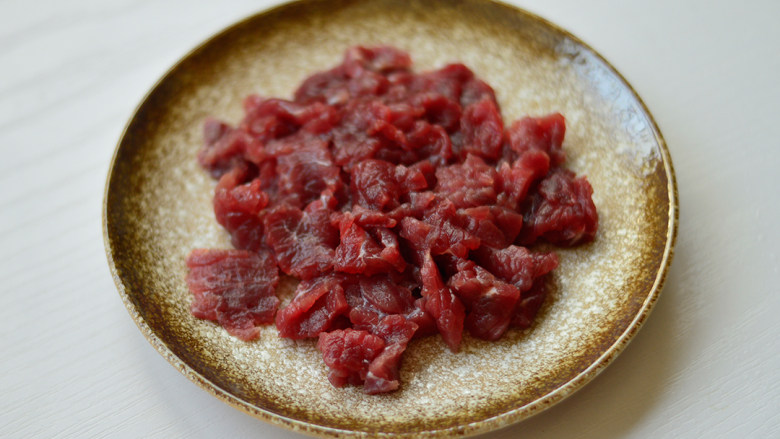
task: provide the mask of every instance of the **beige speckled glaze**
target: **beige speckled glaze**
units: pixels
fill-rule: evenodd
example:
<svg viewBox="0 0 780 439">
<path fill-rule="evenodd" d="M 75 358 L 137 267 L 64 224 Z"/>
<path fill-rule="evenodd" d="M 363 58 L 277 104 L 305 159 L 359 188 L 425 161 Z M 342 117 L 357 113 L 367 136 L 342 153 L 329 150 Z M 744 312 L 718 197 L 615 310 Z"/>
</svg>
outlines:
<svg viewBox="0 0 780 439">
<path fill-rule="evenodd" d="M 571 35 L 538 17 L 505 5 L 482 0 L 390 1 L 304 1 L 279 7 L 244 20 L 217 35 L 185 57 L 150 92 L 131 119 L 115 153 L 106 188 L 104 230 L 109 263 L 120 294 L 131 315 L 151 344 L 187 377 L 222 400 L 254 416 L 300 432 L 331 437 L 371 436 L 414 437 L 466 436 L 502 427 L 550 407 L 588 382 L 612 361 L 639 329 L 657 299 L 671 258 L 676 233 L 677 199 L 672 167 L 666 146 L 650 114 L 628 84 L 598 54 Z M 211 206 L 214 183 L 196 164 L 202 121 L 209 114 L 234 122 L 241 118 L 241 98 L 251 93 L 286 97 L 310 73 L 337 65 L 344 49 L 355 44 L 391 44 L 410 51 L 418 69 L 438 67 L 449 61 L 464 61 L 495 88 L 506 120 L 560 110 L 567 118 L 567 167 L 590 178 L 601 224 L 594 244 L 559 252 L 562 266 L 555 271 L 553 293 L 530 330 L 509 332 L 500 342 L 489 343 L 465 337 L 461 353 L 449 353 L 438 336 L 412 342 L 403 360 L 401 391 L 370 397 L 354 387 L 335 389 L 326 381 L 326 369 L 312 341 L 280 340 L 273 325 L 263 330 L 260 339 L 248 344 L 232 337 L 216 325 L 189 315 L 190 297 L 184 281 L 186 254 L 196 247 L 230 247 L 226 233 L 216 224 Z M 288 279 L 280 287 L 287 301 L 295 283 Z"/>
</svg>

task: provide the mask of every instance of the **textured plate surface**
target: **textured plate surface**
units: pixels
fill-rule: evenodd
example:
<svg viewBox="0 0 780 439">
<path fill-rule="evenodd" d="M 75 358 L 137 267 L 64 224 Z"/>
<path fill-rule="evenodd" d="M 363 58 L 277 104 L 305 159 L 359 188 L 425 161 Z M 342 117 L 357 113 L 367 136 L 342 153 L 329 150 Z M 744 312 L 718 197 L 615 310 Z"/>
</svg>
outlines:
<svg viewBox="0 0 780 439">
<path fill-rule="evenodd" d="M 539 18 L 512 7 L 486 1 L 301 1 L 258 14 L 225 30 L 185 57 L 151 91 L 130 121 L 116 151 L 106 187 L 104 229 L 109 263 L 121 296 L 136 323 L 155 348 L 186 376 L 220 399 L 255 416 L 305 433 L 341 437 L 381 433 L 408 437 L 466 435 L 488 431 L 528 417 L 570 395 L 610 363 L 640 327 L 657 298 L 671 257 L 676 231 L 677 200 L 672 167 L 665 144 L 650 114 L 628 84 L 598 54 L 568 33 Z M 554 273 L 554 289 L 533 327 L 525 331 L 512 330 L 499 342 L 489 343 L 466 337 L 460 354 L 449 353 L 438 336 L 413 342 L 404 357 L 400 392 L 369 397 L 356 388 L 335 389 L 326 381 L 327 372 L 313 341 L 282 340 L 270 325 L 256 342 L 240 342 L 212 323 L 195 319 L 189 312 L 190 298 L 184 279 L 186 254 L 197 247 L 230 247 L 227 235 L 216 223 L 211 206 L 214 183 L 196 164 L 203 118 L 210 114 L 235 123 L 242 115 L 240 100 L 250 93 L 287 98 L 307 75 L 338 64 L 344 48 L 356 44 L 390 44 L 410 51 L 418 70 L 461 60 L 495 88 L 506 121 L 560 110 L 567 118 L 567 167 L 590 178 L 601 225 L 594 244 L 559 252 L 562 264 Z M 282 295 L 289 298 L 294 282 L 282 282 Z"/>
</svg>

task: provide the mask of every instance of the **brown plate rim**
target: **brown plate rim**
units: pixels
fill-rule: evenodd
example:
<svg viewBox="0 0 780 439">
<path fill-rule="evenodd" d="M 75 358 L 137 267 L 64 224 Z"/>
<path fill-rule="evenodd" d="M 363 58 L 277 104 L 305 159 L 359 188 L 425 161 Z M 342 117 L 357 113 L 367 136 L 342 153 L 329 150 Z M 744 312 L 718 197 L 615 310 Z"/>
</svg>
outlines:
<svg viewBox="0 0 780 439">
<path fill-rule="evenodd" d="M 672 260 L 677 237 L 679 216 L 678 193 L 674 169 L 668 147 L 655 120 L 644 102 L 636 91 L 617 69 L 589 45 L 568 31 L 544 18 L 517 6 L 494 0 L 476 0 L 506 8 L 508 13 L 519 14 L 565 36 L 589 51 L 608 68 L 637 101 L 651 125 L 665 171 L 669 204 L 666 242 L 659 269 L 651 289 L 641 307 L 626 329 L 608 349 L 588 367 L 566 383 L 540 398 L 520 407 L 514 407 L 499 415 L 462 425 L 443 429 L 400 433 L 372 433 L 361 431 L 338 429 L 302 421 L 277 414 L 248 403 L 223 390 L 200 374 L 174 354 L 145 321 L 127 293 L 114 261 L 113 240 L 109 234 L 108 215 L 109 188 L 114 177 L 117 159 L 129 129 L 153 94 L 176 73 L 180 66 L 224 34 L 249 22 L 303 3 L 317 2 L 322 0 L 298 0 L 280 4 L 248 16 L 220 30 L 199 44 L 182 57 L 162 75 L 142 98 L 124 127 L 110 162 L 102 203 L 102 224 L 104 244 L 109 268 L 119 294 L 131 317 L 149 343 L 177 370 L 204 390 L 231 406 L 257 418 L 296 432 L 311 435 L 342 438 L 347 437 L 428 437 L 470 436 L 495 430 L 523 420 L 557 404 L 592 380 L 620 354 L 643 325 L 658 299 L 663 286 Z"/>
</svg>

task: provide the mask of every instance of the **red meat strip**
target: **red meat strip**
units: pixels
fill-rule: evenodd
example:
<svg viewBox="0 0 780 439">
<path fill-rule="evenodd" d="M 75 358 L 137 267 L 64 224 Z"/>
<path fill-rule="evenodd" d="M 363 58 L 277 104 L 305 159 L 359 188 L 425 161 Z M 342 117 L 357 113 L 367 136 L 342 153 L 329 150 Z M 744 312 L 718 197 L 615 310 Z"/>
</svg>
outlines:
<svg viewBox="0 0 780 439">
<path fill-rule="evenodd" d="M 390 315 L 383 318 L 374 329 L 373 333 L 385 340 L 385 348 L 379 355 L 372 360 L 369 366 L 364 385 L 364 391 L 369 394 L 384 393 L 398 389 L 399 384 L 401 357 L 419 326 L 399 315 Z"/>
<path fill-rule="evenodd" d="M 466 230 L 461 218 L 458 214 L 453 203 L 446 199 L 439 199 L 437 203 L 430 208 L 424 215 L 424 222 L 431 226 L 431 231 L 428 235 L 428 244 L 432 255 L 451 254 L 461 258 L 466 257 L 468 251 L 480 247 L 480 240 Z M 402 227 L 401 236 L 405 235 Z"/>
<path fill-rule="evenodd" d="M 250 95 L 244 101 L 245 116 L 240 125 L 242 129 L 257 138 L 263 143 L 289 135 L 300 129 L 313 133 L 321 133 L 326 132 L 332 128 L 338 120 L 338 112 L 331 106 L 316 102 L 307 105 L 276 98 L 265 99 L 257 95 Z"/>
<path fill-rule="evenodd" d="M 494 100 L 484 98 L 465 107 L 460 123 L 460 127 L 462 135 L 462 142 L 461 155 L 465 156 L 470 153 L 489 159 L 498 159 L 502 151 L 504 125 L 497 106 Z"/>
<path fill-rule="evenodd" d="M 415 299 L 410 290 L 402 285 L 398 284 L 390 275 L 376 275 L 371 277 L 363 276 L 356 277 L 354 282 L 346 288 L 346 297 L 350 308 L 349 319 L 355 329 L 362 329 L 374 333 L 377 326 L 382 318 L 388 315 L 406 315 L 415 310 Z"/>
<path fill-rule="evenodd" d="M 393 115 L 389 107 L 378 100 L 354 100 L 347 103 L 342 109 L 341 123 L 335 127 L 332 133 L 333 142 L 332 147 L 335 164 L 342 166 L 347 170 L 366 159 L 374 158 L 380 149 L 402 147 L 403 145 L 396 145 L 395 141 L 404 141 L 397 137 L 387 136 Z"/>
<path fill-rule="evenodd" d="M 454 63 L 437 70 L 421 73 L 414 78 L 409 87 L 411 93 L 419 93 L 432 92 L 444 96 L 452 101 L 461 103 L 462 107 L 461 97 L 465 84 L 469 82 L 474 76 L 473 72 L 463 64 L 458 63 Z"/>
<path fill-rule="evenodd" d="M 204 123 L 203 131 L 204 145 L 198 153 L 198 162 L 216 178 L 222 175 L 234 167 L 245 162 L 244 155 L 248 149 L 259 149 L 259 141 L 241 129 L 235 129 L 224 123 L 212 118 L 207 118 Z"/>
<path fill-rule="evenodd" d="M 440 126 L 448 132 L 454 132 L 459 129 L 462 112 L 461 107 L 458 103 L 441 94 L 430 92 L 419 94 L 413 98 L 412 102 L 423 109 L 422 116 L 431 124 Z"/>
<path fill-rule="evenodd" d="M 331 330 L 338 317 L 348 312 L 348 307 L 342 285 L 344 278 L 338 275 L 331 274 L 312 280 L 300 282 L 296 290 L 296 294 L 292 302 L 276 314 L 276 325 L 282 337 L 297 339 L 316 337 L 322 332 Z"/>
<path fill-rule="evenodd" d="M 365 160 L 355 166 L 350 173 L 350 190 L 354 203 L 372 210 L 389 210 L 399 206 L 400 188 L 395 177 L 396 165 L 382 160 Z"/>
<path fill-rule="evenodd" d="M 273 318 L 279 302 L 274 292 L 278 283 L 278 274 L 274 259 L 268 251 L 251 252 L 243 250 L 213 250 L 197 249 L 192 251 L 187 260 L 190 271 L 185 279 L 194 298 L 191 308 L 193 315 L 199 318 L 217 322 L 231 334 L 243 340 L 252 340 L 259 336 L 259 326 L 273 322 Z"/>
<path fill-rule="evenodd" d="M 340 242 L 335 252 L 334 263 L 334 269 L 346 273 L 371 275 L 379 273 L 386 273 L 394 270 L 401 272 L 405 269 L 406 263 L 401 255 L 397 239 L 389 229 L 382 227 L 374 227 L 367 229 L 374 233 L 372 234 L 359 225 L 355 216 L 349 212 L 335 216 L 340 229 Z"/>
<path fill-rule="evenodd" d="M 322 352 L 324 362 L 330 369 L 328 379 L 335 387 L 342 387 L 347 384 L 362 385 L 366 379 L 369 371 L 369 366 L 373 360 L 381 354 L 385 347 L 385 343 L 381 337 L 369 333 L 365 331 L 348 328 L 320 333 L 317 347 Z"/>
<path fill-rule="evenodd" d="M 288 154 L 280 156 L 276 159 L 276 171 L 278 175 L 278 191 L 280 199 L 289 204 L 296 206 L 304 206 L 318 197 L 326 190 L 332 193 L 337 192 L 342 184 L 340 177 L 340 169 L 332 163 L 330 153 L 327 148 L 327 142 L 321 141 L 307 142 L 306 148 L 300 148 Z"/>
<path fill-rule="evenodd" d="M 412 129 L 407 135 L 407 140 L 409 148 L 415 152 L 415 157 L 420 160 L 426 160 L 437 166 L 442 166 L 449 162 L 454 156 L 452 142 L 450 137 L 442 126 L 437 125 L 433 125 L 425 121 L 416 121 Z"/>
<path fill-rule="evenodd" d="M 480 157 L 469 154 L 464 162 L 436 169 L 437 184 L 435 191 L 445 196 L 458 208 L 495 204 L 497 196 L 495 189 L 496 170 L 486 164 Z"/>
<path fill-rule="evenodd" d="M 511 322 L 511 326 L 521 328 L 529 328 L 533 322 L 547 295 L 546 283 L 546 276 L 536 279 L 530 290 L 523 293 L 515 308 L 513 317 Z"/>
<path fill-rule="evenodd" d="M 481 266 L 487 269 L 494 275 L 518 288 L 522 292 L 529 290 L 535 280 L 547 274 L 557 267 L 559 262 L 558 257 L 555 253 L 534 253 L 523 247 L 512 245 L 502 249 L 497 249 L 483 246 L 472 254 L 473 259 Z"/>
<path fill-rule="evenodd" d="M 557 168 L 550 172 L 539 184 L 537 191 L 529 196 L 525 204 L 524 227 L 519 238 L 520 243 L 528 245 L 540 238 L 554 244 L 567 247 L 589 242 L 593 240 L 598 228 L 598 217 L 595 206 L 591 198 L 593 191 L 588 181 L 583 177 L 576 177 L 574 173 L 565 169 Z"/>
<path fill-rule="evenodd" d="M 545 152 L 538 150 L 531 150 L 524 153 L 521 157 L 510 164 L 503 160 L 498 167 L 496 178 L 496 186 L 497 190 L 500 194 L 498 197 L 498 204 L 513 210 L 525 199 L 532 184 L 545 176 L 549 170 L 549 157 Z"/>
<path fill-rule="evenodd" d="M 465 320 L 465 326 L 473 336 L 487 340 L 497 340 L 505 333 L 514 316 L 514 311 L 521 294 L 516 287 L 497 278 L 488 271 L 477 265 L 473 261 L 461 260 L 458 264 L 458 272 L 450 278 L 447 284 L 452 290 L 465 304 L 468 311 Z"/>
<path fill-rule="evenodd" d="M 513 122 L 507 130 L 506 134 L 508 139 L 510 148 L 519 156 L 529 151 L 542 151 L 548 155 L 553 166 L 558 166 L 564 162 L 566 157 L 562 147 L 565 134 L 565 118 L 559 113 L 554 113 L 547 116 L 538 118 L 528 117 Z"/>
<path fill-rule="evenodd" d="M 324 208 L 310 212 L 304 212 L 296 208 L 283 204 L 270 209 L 264 217 L 265 235 L 266 242 L 273 250 L 281 270 L 285 273 L 303 279 L 311 279 L 331 270 L 334 262 L 335 248 L 338 242 L 338 231 L 330 225 L 330 211 Z"/>
<path fill-rule="evenodd" d="M 392 273 L 387 275 L 377 275 L 370 277 L 362 276 L 354 278 L 345 289 L 346 298 L 350 308 L 349 318 L 355 329 L 362 329 L 374 333 L 381 319 L 389 315 L 400 315 L 416 325 L 418 329 L 414 336 L 424 336 L 436 333 L 436 324 L 433 318 L 424 307 L 424 299 L 415 297 L 408 286 L 416 287 L 417 280 L 404 279 L 405 274 L 396 274 Z"/>
<path fill-rule="evenodd" d="M 216 187 L 213 203 L 216 219 L 231 235 L 233 246 L 239 249 L 244 249 L 256 251 L 260 249 L 262 245 L 263 230 L 262 221 L 260 214 L 268 204 L 269 199 L 266 193 L 261 190 L 262 181 L 256 179 L 249 183 L 241 184 L 248 174 L 247 166 L 237 166 L 221 177 Z"/>
<path fill-rule="evenodd" d="M 461 343 L 465 314 L 464 306 L 450 288 L 444 284 L 438 269 L 432 257 L 427 253 L 421 270 L 422 284 L 422 296 L 425 300 L 425 310 L 430 313 L 436 322 L 437 327 L 445 342 L 453 352 L 457 352 Z"/>
<path fill-rule="evenodd" d="M 466 107 L 472 104 L 483 100 L 487 100 L 491 102 L 498 108 L 498 104 L 496 98 L 494 90 L 487 83 L 476 77 L 471 77 L 463 86 L 460 102 L 463 107 Z"/>
<path fill-rule="evenodd" d="M 410 68 L 412 64 L 411 58 L 408 53 L 390 46 L 369 47 L 359 46 L 355 46 L 346 51 L 344 59 L 344 66 L 346 70 L 351 76 L 355 76 L 362 70 L 368 70 L 383 73 L 391 72 L 397 70 L 404 70 Z"/>
<path fill-rule="evenodd" d="M 480 240 L 481 244 L 497 248 L 502 248 L 513 242 L 516 237 L 522 228 L 522 215 L 500 206 L 479 206 L 471 208 L 458 210 L 461 220 L 468 232 Z"/>
</svg>

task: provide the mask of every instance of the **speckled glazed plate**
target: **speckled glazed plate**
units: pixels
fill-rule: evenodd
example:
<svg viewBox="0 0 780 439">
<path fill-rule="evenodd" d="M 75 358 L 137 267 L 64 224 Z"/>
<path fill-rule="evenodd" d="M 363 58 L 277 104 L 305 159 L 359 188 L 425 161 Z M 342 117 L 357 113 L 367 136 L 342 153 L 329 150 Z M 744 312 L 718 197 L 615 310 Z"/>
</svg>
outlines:
<svg viewBox="0 0 780 439">
<path fill-rule="evenodd" d="M 634 91 L 609 64 L 581 41 L 543 19 L 506 5 L 479 0 L 390 1 L 303 1 L 255 15 L 219 33 L 184 58 L 151 90 L 130 120 L 113 158 L 105 196 L 104 230 L 109 263 L 121 296 L 135 322 L 154 347 L 188 378 L 220 399 L 256 417 L 303 433 L 336 437 L 366 436 L 381 433 L 394 437 L 444 437 L 485 432 L 516 422 L 555 404 L 591 380 L 621 352 L 645 320 L 658 297 L 671 257 L 676 228 L 677 201 L 672 167 L 666 146 L 651 116 Z M 189 311 L 191 299 L 184 281 L 186 256 L 192 248 L 230 247 L 227 235 L 216 223 L 211 206 L 214 182 L 196 163 L 203 119 L 209 114 L 235 123 L 242 115 L 241 99 L 250 93 L 287 97 L 308 74 L 339 64 L 343 49 L 356 44 L 390 44 L 410 51 L 418 69 L 439 67 L 450 61 L 463 61 L 495 88 L 506 120 L 558 111 L 567 117 L 566 150 L 569 168 L 590 178 L 601 226 L 593 244 L 559 252 L 561 263 L 554 276 L 554 288 L 532 329 L 511 331 L 498 342 L 483 342 L 466 336 L 460 353 L 450 353 L 438 336 L 412 342 L 403 359 L 401 391 L 370 397 L 355 387 L 333 388 L 326 379 L 327 371 L 313 341 L 282 340 L 270 325 L 256 342 L 241 342 L 213 323 L 193 318 Z M 280 295 L 289 298 L 295 282 L 283 282 Z"/>
</svg>

